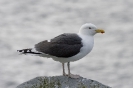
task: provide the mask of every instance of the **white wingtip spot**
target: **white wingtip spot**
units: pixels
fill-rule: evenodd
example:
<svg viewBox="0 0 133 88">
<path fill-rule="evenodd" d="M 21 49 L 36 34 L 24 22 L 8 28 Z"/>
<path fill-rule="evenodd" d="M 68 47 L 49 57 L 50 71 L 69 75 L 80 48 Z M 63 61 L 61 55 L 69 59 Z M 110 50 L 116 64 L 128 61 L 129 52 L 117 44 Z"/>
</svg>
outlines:
<svg viewBox="0 0 133 88">
<path fill-rule="evenodd" d="M 51 42 L 51 40 L 47 40 L 47 42 Z"/>
<path fill-rule="evenodd" d="M 30 50 L 27 50 L 27 52 L 30 52 Z"/>
</svg>

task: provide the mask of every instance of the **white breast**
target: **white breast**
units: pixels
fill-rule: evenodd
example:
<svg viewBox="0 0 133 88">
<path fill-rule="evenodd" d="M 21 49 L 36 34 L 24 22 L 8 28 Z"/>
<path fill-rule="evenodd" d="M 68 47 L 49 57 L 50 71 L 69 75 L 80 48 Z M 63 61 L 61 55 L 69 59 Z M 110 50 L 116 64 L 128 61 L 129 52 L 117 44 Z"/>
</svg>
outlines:
<svg viewBox="0 0 133 88">
<path fill-rule="evenodd" d="M 82 40 L 83 46 L 80 51 L 80 53 L 72 57 L 73 58 L 75 58 L 75 60 L 78 60 L 82 58 L 87 55 L 87 54 L 91 52 L 92 49 L 94 44 L 94 40 L 93 36 L 92 36 L 78 35 L 82 38 Z"/>
<path fill-rule="evenodd" d="M 75 61 L 81 59 L 89 53 L 90 53 L 90 52 L 92 49 L 94 44 L 94 40 L 93 36 L 89 36 L 78 34 L 82 39 L 82 42 L 83 46 L 80 50 L 80 51 L 77 55 L 67 58 L 61 58 L 53 57 L 54 60 L 57 61 L 64 63 L 67 62 Z"/>
</svg>

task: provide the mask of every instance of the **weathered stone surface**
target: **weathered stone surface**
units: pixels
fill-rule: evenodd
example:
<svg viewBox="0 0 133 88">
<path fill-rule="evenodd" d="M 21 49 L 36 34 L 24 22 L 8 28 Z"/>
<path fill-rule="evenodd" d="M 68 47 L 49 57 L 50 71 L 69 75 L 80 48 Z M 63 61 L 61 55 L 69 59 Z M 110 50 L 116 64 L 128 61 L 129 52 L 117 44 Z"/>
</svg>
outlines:
<svg viewBox="0 0 133 88">
<path fill-rule="evenodd" d="M 76 79 L 69 78 L 66 76 L 55 76 L 49 77 L 43 76 L 45 77 L 37 77 L 31 80 L 21 84 L 18 86 L 16 87 L 19 88 L 111 88 L 111 87 L 104 85 L 96 81 L 90 79 L 82 78 L 83 77 Z"/>
</svg>

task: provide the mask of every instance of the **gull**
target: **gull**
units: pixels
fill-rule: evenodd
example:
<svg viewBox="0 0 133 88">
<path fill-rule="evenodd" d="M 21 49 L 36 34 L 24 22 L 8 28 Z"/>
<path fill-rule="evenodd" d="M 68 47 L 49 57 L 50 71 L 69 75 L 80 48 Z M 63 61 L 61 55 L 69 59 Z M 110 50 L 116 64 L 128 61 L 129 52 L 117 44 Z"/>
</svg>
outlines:
<svg viewBox="0 0 133 88">
<path fill-rule="evenodd" d="M 63 72 L 63 76 L 67 76 L 71 78 L 78 78 L 81 76 L 77 75 L 71 74 L 70 69 L 70 62 L 76 61 L 83 58 L 84 57 L 89 53 L 90 53 L 93 47 L 94 43 L 94 38 L 93 36 L 98 33 L 105 33 L 105 31 L 101 29 L 98 29 L 94 24 L 90 23 L 87 23 L 82 25 L 78 33 L 64 33 L 53 38 L 49 40 L 45 40 L 40 42 L 36 44 L 35 44 L 33 48 L 30 48 L 18 50 L 17 51 L 22 54 L 30 54 L 47 58 L 51 58 L 56 61 L 58 61 L 62 63 Z M 65 73 L 65 63 L 67 63 L 68 70 L 68 74 Z"/>
</svg>

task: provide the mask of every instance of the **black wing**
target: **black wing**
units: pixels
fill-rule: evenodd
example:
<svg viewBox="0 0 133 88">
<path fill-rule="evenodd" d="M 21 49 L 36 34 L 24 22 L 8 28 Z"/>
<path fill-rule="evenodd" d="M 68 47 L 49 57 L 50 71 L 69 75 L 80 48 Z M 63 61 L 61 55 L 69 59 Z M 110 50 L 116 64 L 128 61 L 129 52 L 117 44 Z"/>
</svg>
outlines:
<svg viewBox="0 0 133 88">
<path fill-rule="evenodd" d="M 50 40 L 52 41 L 49 42 L 46 40 L 39 43 L 35 45 L 36 50 L 43 53 L 58 57 L 65 57 L 65 58 L 73 56 L 80 52 L 81 47 L 83 46 L 81 41 L 83 40 L 76 34 L 62 34 L 58 36 Z"/>
</svg>

